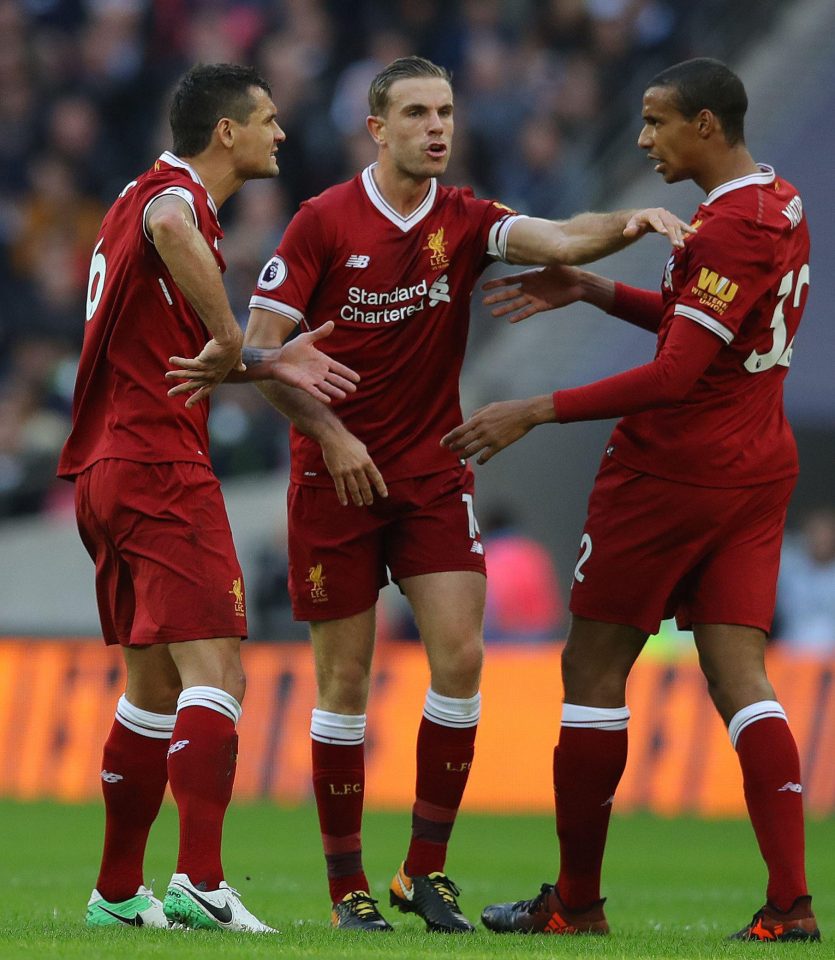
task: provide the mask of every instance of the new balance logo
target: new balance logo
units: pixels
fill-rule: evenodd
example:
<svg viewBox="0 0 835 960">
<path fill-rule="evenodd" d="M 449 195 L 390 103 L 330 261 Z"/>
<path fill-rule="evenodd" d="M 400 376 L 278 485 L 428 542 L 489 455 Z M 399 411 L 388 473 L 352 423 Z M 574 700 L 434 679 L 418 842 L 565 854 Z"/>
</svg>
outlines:
<svg viewBox="0 0 835 960">
<path fill-rule="evenodd" d="M 365 268 L 370 264 L 370 257 L 366 255 L 354 255 L 349 256 L 349 257 L 344 266 L 351 268 L 356 268 L 360 269 Z"/>
<path fill-rule="evenodd" d="M 190 740 L 180 740 L 171 744 L 167 754 L 169 757 L 173 754 L 180 751 L 190 744 Z"/>
<path fill-rule="evenodd" d="M 100 775 L 102 780 L 108 783 L 116 783 L 124 779 L 123 775 L 102 770 Z"/>
<path fill-rule="evenodd" d="M 788 781 L 782 787 L 778 788 L 778 792 L 788 792 L 790 791 L 799 794 L 803 793 L 803 789 L 801 784 Z"/>
<path fill-rule="evenodd" d="M 470 552 L 475 554 L 482 555 L 484 554 L 484 548 L 481 542 L 473 540 L 471 545 Z"/>
<path fill-rule="evenodd" d="M 450 289 L 446 273 L 436 279 L 431 286 L 428 292 L 429 302 L 430 306 L 435 307 L 439 301 L 450 303 L 451 299 L 449 291 Z"/>
</svg>

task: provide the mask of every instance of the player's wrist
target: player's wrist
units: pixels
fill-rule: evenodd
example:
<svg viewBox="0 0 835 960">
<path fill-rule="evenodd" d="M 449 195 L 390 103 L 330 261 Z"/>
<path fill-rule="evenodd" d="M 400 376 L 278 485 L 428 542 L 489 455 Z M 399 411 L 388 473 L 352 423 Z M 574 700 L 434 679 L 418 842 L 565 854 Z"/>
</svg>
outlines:
<svg viewBox="0 0 835 960">
<path fill-rule="evenodd" d="M 614 282 L 591 272 L 583 270 L 578 272 L 577 283 L 581 290 L 580 300 L 607 311 L 614 299 Z"/>
<path fill-rule="evenodd" d="M 240 352 L 243 345 L 243 334 L 240 328 L 233 322 L 234 326 L 226 325 L 217 331 L 214 335 L 215 342 L 221 347 L 230 351 L 236 350 Z"/>
<path fill-rule="evenodd" d="M 545 423 L 554 422 L 556 418 L 553 399 L 553 395 L 548 394 L 539 396 L 530 399 L 527 406 L 527 416 L 529 424 L 531 428 Z"/>
<path fill-rule="evenodd" d="M 323 404 L 318 404 L 321 409 L 318 416 L 310 420 L 304 431 L 308 436 L 319 444 L 325 454 L 335 446 L 344 443 L 345 439 L 351 437 L 350 433 L 336 416 Z"/>
</svg>

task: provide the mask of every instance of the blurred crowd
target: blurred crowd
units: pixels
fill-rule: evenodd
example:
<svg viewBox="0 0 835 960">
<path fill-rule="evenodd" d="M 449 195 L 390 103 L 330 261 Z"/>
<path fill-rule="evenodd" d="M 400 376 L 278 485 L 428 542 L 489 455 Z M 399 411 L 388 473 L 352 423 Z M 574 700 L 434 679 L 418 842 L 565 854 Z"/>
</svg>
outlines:
<svg viewBox="0 0 835 960">
<path fill-rule="evenodd" d="M 448 178 L 531 214 L 559 218 L 598 202 L 605 194 L 607 178 L 594 163 L 602 148 L 626 125 L 636 127 L 638 101 L 631 94 L 662 65 L 709 50 L 721 57 L 742 40 L 723 23 L 724 0 L 685 4 L 669 0 L 0 0 L 0 419 L 0 516 L 65 509 L 71 488 L 53 481 L 54 462 L 68 429 L 71 392 L 83 326 L 90 254 L 101 217 L 124 185 L 167 147 L 167 96 L 177 77 L 194 61 L 255 63 L 270 82 L 288 140 L 281 148 L 279 181 L 252 183 L 222 210 L 228 290 L 242 321 L 254 279 L 300 201 L 357 172 L 372 159 L 372 144 L 364 129 L 367 86 L 377 70 L 397 56 L 418 52 L 451 69 L 456 87 L 456 147 Z M 284 427 L 253 390 L 228 390 L 217 394 L 211 421 L 214 461 L 221 476 L 281 466 L 286 450 Z M 732 20 L 747 40 L 768 22 L 779 0 L 737 0 Z"/>
</svg>

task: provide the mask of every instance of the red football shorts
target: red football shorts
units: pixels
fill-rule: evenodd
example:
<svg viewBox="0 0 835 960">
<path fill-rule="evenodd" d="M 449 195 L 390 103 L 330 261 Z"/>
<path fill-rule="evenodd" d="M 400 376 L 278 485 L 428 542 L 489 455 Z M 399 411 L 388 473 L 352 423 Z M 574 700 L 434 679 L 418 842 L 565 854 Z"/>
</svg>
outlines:
<svg viewBox="0 0 835 960">
<path fill-rule="evenodd" d="M 570 608 L 574 614 L 593 620 L 634 626 L 650 634 L 657 633 L 661 620 L 675 616 L 681 629 L 690 629 L 694 623 L 747 625 L 769 632 L 774 611 L 777 576 L 787 506 L 795 483 L 794 478 L 751 487 L 715 488 L 679 483 L 637 472 L 605 456 L 592 492 L 573 581 Z"/>
<path fill-rule="evenodd" d="M 142 463 L 108 458 L 94 464 L 75 479 L 76 516 L 82 540 L 96 567 L 96 594 L 103 635 L 106 643 L 136 646 L 218 637 L 246 637 L 247 630 L 243 582 L 218 481 L 209 467 L 190 462 Z"/>
<path fill-rule="evenodd" d="M 472 570 L 485 574 L 484 553 L 473 509 L 474 478 L 470 469 L 463 467 L 428 476 L 388 483 L 389 496 L 364 507 L 340 506 L 334 488 L 291 484 L 288 493 L 289 589 L 296 620 L 319 621 L 346 618 L 373 607 L 381 588 L 389 582 L 386 567 L 395 581 L 417 575 L 451 571 Z"/>
</svg>

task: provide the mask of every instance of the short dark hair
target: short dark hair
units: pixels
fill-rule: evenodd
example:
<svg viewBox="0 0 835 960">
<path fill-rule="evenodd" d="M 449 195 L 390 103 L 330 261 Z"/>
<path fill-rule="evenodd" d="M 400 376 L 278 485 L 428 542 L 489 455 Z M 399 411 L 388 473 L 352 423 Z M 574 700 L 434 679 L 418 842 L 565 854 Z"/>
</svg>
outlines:
<svg viewBox="0 0 835 960">
<path fill-rule="evenodd" d="M 226 117 L 245 124 L 256 105 L 251 93 L 251 87 L 259 87 L 271 96 L 269 84 L 251 67 L 232 64 L 196 64 L 181 78 L 174 92 L 169 118 L 173 139 L 173 151 L 177 156 L 191 157 L 196 156 L 208 147 L 215 127 L 221 118 Z"/>
<path fill-rule="evenodd" d="M 646 87 L 674 87 L 677 108 L 687 120 L 693 119 L 702 108 L 709 110 L 719 119 L 728 144 L 732 146 L 744 142 L 744 118 L 748 105 L 748 98 L 743 84 L 739 77 L 722 62 L 711 58 L 695 58 L 674 65 L 657 74 Z"/>
<path fill-rule="evenodd" d="M 451 74 L 443 67 L 435 64 L 427 59 L 417 56 L 409 56 L 394 60 L 377 75 L 370 85 L 368 98 L 371 115 L 380 116 L 385 113 L 389 105 L 389 94 L 391 86 L 398 80 L 425 77 L 436 77 L 444 80 L 451 85 Z"/>
</svg>

